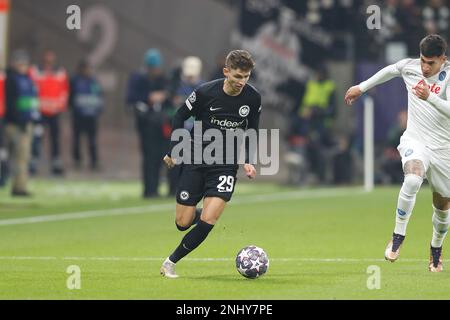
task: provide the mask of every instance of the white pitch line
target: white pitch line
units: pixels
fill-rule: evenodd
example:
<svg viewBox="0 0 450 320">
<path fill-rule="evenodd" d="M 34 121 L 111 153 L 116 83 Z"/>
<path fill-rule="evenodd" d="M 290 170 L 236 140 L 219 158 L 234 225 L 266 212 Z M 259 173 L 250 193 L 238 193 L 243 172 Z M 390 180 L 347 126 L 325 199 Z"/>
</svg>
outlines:
<svg viewBox="0 0 450 320">
<path fill-rule="evenodd" d="M 118 208 L 99 210 L 94 210 L 59 214 L 38 216 L 0 220 L 0 226 L 12 225 L 27 224 L 44 222 L 55 221 L 71 220 L 88 218 L 106 216 L 116 216 L 123 215 L 140 214 L 158 211 L 169 210 L 174 208 L 176 206 L 173 204 L 157 204 L 148 206 L 134 207 Z"/>
<path fill-rule="evenodd" d="M 17 225 L 56 221 L 60 221 L 80 219 L 107 216 L 114 216 L 138 214 L 143 214 L 160 211 L 173 210 L 175 207 L 175 203 L 165 203 L 145 206 L 135 207 L 116 208 L 99 210 L 94 210 L 59 214 L 28 217 L 8 219 L 0 219 L 0 226 Z M 361 189 L 319 189 L 317 190 L 301 191 L 281 192 L 268 194 L 241 196 L 235 198 L 229 205 L 244 204 L 259 203 L 298 199 L 310 199 L 349 196 L 365 192 Z"/>
<path fill-rule="evenodd" d="M 58 260 L 81 261 L 158 261 L 163 261 L 166 259 L 162 257 L 67 257 L 45 256 L 0 256 L 0 260 Z M 385 262 L 385 259 L 375 258 L 364 258 L 360 259 L 354 258 L 271 258 L 270 261 L 273 262 L 338 262 L 346 263 L 359 262 Z M 235 261 L 231 258 L 185 258 L 184 261 L 205 262 L 212 262 Z M 429 259 L 402 259 L 401 262 L 427 262 Z M 450 259 L 443 259 L 443 261 L 450 261 Z"/>
</svg>

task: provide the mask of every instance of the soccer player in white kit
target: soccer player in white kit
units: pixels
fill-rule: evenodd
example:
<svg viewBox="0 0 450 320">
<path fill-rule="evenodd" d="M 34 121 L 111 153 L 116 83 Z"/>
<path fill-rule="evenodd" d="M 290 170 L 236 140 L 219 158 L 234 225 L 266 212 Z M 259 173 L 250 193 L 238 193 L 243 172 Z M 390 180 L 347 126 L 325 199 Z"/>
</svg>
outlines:
<svg viewBox="0 0 450 320">
<path fill-rule="evenodd" d="M 399 194 L 396 212 L 395 227 L 392 238 L 389 242 L 385 252 L 385 258 L 393 263 L 399 256 L 400 249 L 406 234 L 406 228 L 414 206 L 417 193 L 422 185 L 423 179 L 427 178 L 433 192 L 432 201 L 433 214 L 432 219 L 433 230 L 430 248 L 430 257 L 429 268 L 431 272 L 442 272 L 442 245 L 450 224 L 450 76 L 450 65 L 445 54 L 447 47 L 446 41 L 440 35 L 429 35 L 420 41 L 420 59 L 405 59 L 384 68 L 368 79 L 355 86 L 349 88 L 345 96 L 345 101 L 349 106 L 366 91 L 395 77 L 402 77 L 406 85 L 408 96 L 408 118 L 407 127 L 400 140 L 398 150 L 402 158 L 402 162 L 405 178 Z"/>
</svg>

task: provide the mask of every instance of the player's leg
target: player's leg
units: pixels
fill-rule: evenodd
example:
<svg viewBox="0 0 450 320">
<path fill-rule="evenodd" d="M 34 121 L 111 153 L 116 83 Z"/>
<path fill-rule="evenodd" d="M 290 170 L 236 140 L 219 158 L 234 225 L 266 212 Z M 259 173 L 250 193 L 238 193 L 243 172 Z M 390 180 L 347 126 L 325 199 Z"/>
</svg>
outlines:
<svg viewBox="0 0 450 320">
<path fill-rule="evenodd" d="M 417 194 L 423 182 L 423 179 L 425 175 L 425 166 L 422 160 L 416 159 L 408 160 L 404 165 L 404 172 L 405 174 L 404 181 L 400 190 L 397 203 L 395 226 L 392 239 L 389 243 L 385 251 L 385 258 L 390 261 L 393 262 L 398 259 L 400 249 L 406 234 L 406 229 L 415 204 Z"/>
<path fill-rule="evenodd" d="M 442 271 L 442 257 L 441 255 L 443 242 L 447 234 L 450 223 L 450 198 L 443 197 L 442 195 L 437 192 L 433 192 L 433 217 L 432 215 L 433 233 L 430 248 L 430 253 L 429 270 L 432 272 L 438 272 Z"/>
<path fill-rule="evenodd" d="M 197 210 L 196 206 L 203 196 L 204 182 L 203 172 L 201 170 L 199 166 L 182 164 L 181 171 L 176 198 L 177 199 L 175 223 L 178 230 L 183 231 L 187 230 L 193 223 L 195 219 Z M 192 231 L 197 228 L 193 228 L 182 240 L 179 246 L 175 249 L 174 253 L 165 260 L 160 270 L 161 274 L 169 278 L 177 278 L 178 276 L 175 271 L 175 264 L 181 259 L 180 254 L 174 254 L 181 251 L 179 248 L 183 246 L 186 237 L 192 237 Z"/>
<path fill-rule="evenodd" d="M 201 216 L 196 226 L 189 231 L 182 240 L 180 244 L 171 255 L 163 264 L 161 271 L 162 274 L 168 276 L 168 274 L 164 272 L 163 268 L 174 270 L 175 264 L 184 257 L 196 248 L 205 240 L 224 210 L 226 202 L 230 200 L 233 192 L 236 178 L 237 166 L 233 167 L 206 167 L 202 176 L 202 184 L 196 183 L 205 194 L 203 210 L 200 212 Z M 183 168 L 180 184 L 179 192 L 177 192 L 177 202 L 180 204 L 194 204 L 187 202 L 192 198 L 191 202 L 197 200 L 196 194 L 192 195 L 186 190 L 182 190 L 185 186 L 183 181 L 194 181 L 199 175 L 194 173 L 202 170 L 191 170 L 197 167 L 187 166 Z M 188 224 L 193 212 L 191 208 L 189 219 L 186 218 Z M 176 278 L 177 276 L 174 271 L 169 277 Z"/>
<path fill-rule="evenodd" d="M 218 197 L 206 197 L 204 200 L 204 205 L 201 217 L 196 226 L 185 235 L 180 244 L 175 250 L 169 258 L 170 262 L 176 263 L 200 245 L 206 238 L 212 229 L 222 213 L 226 204 L 225 200 Z M 191 214 L 190 219 L 192 220 L 193 216 Z"/>
<path fill-rule="evenodd" d="M 177 203 L 176 208 L 176 215 L 175 222 L 176 226 L 179 231 L 185 231 L 190 228 L 194 219 L 195 215 L 196 207 L 195 205 L 189 206 L 191 205 L 184 205 Z M 173 253 L 170 257 L 166 258 L 161 267 L 160 272 L 163 276 L 170 278 L 177 278 L 178 276 L 175 271 L 175 265 L 177 261 L 172 257 Z"/>
<path fill-rule="evenodd" d="M 184 231 L 190 228 L 193 223 L 193 221 L 195 217 L 196 210 L 196 206 L 195 205 L 191 206 L 187 205 L 184 205 L 177 203 L 176 208 L 176 215 L 175 222 L 176 226 L 179 231 Z"/>
<path fill-rule="evenodd" d="M 235 167 L 209 167 L 205 168 L 204 181 L 202 188 L 204 185 L 205 196 L 200 218 L 195 227 L 186 234 L 177 248 L 169 258 L 171 262 L 176 263 L 200 245 L 206 238 L 221 215 L 228 201 L 230 200 L 233 192 L 236 178 L 237 166 Z M 188 201 L 189 195 L 188 191 L 180 191 L 177 196 L 178 203 Z M 193 221 L 194 208 L 191 208 L 186 216 L 184 221 L 179 222 L 187 225 Z M 183 178 L 188 177 L 195 181 L 196 175 L 183 171 L 182 174 L 181 184 L 183 184 Z M 198 202 L 195 196 L 193 200 Z M 200 212 L 197 209 L 197 214 Z"/>
<path fill-rule="evenodd" d="M 430 253 L 429 270 L 432 272 L 439 272 L 443 270 L 442 265 L 442 246 L 450 225 L 450 154 L 446 148 L 442 150 L 435 150 L 431 153 L 432 159 L 432 164 L 427 173 L 427 178 L 433 192 L 433 214 L 432 218 L 433 230 L 430 246 Z"/>
<path fill-rule="evenodd" d="M 217 201 L 213 201 L 209 198 L 205 198 L 203 212 L 194 206 L 186 206 L 177 204 L 177 211 L 176 222 L 177 228 L 181 231 L 187 230 L 193 223 L 196 216 L 200 216 L 205 217 L 206 221 L 198 220 L 195 227 L 184 236 L 179 245 L 169 257 L 164 261 L 160 271 L 161 274 L 169 278 L 177 278 L 178 276 L 175 271 L 175 264 L 195 249 L 204 241 L 222 212 L 225 205 L 225 201 L 219 198 L 215 198 Z M 213 221 L 215 223 L 209 223 Z"/>
<path fill-rule="evenodd" d="M 425 174 L 425 166 L 421 160 L 411 160 L 405 163 L 404 170 L 405 175 L 403 183 L 399 193 L 397 206 L 396 219 L 396 224 L 394 233 L 405 236 L 407 225 L 415 204 L 417 194 L 423 182 Z"/>
<path fill-rule="evenodd" d="M 218 220 L 223 212 L 223 209 L 224 211 L 226 205 L 226 201 L 219 197 L 209 196 L 204 198 L 203 209 L 200 217 L 200 221 L 203 221 L 211 225 L 215 225 Z"/>
<path fill-rule="evenodd" d="M 175 223 L 178 230 L 183 231 L 187 230 L 193 225 L 197 223 L 200 217 L 202 210 L 201 208 L 197 209 L 196 206 L 199 201 L 203 198 L 204 184 L 205 183 L 204 174 L 201 167 L 193 165 L 182 165 L 180 169 L 179 183 L 176 194 L 177 205 L 176 206 L 176 216 Z"/>
</svg>

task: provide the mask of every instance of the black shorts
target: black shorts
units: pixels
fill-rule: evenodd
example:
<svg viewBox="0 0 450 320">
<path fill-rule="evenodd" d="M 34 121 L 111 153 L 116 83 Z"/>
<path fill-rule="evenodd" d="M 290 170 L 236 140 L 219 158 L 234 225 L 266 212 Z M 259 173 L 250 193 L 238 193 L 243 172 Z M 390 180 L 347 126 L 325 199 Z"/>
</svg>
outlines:
<svg viewBox="0 0 450 320">
<path fill-rule="evenodd" d="M 238 165 L 206 165 L 182 164 L 180 177 L 178 185 L 176 198 L 178 203 L 183 205 L 194 206 L 205 197 L 211 196 L 221 198 L 227 202 L 231 199 L 234 189 L 238 167 Z"/>
</svg>

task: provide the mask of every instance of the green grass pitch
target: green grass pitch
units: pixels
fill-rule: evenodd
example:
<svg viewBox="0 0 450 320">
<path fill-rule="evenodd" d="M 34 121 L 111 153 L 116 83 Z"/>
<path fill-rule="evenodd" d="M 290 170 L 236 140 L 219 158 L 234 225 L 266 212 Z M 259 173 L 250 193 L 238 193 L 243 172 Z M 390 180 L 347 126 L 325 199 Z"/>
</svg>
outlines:
<svg viewBox="0 0 450 320">
<path fill-rule="evenodd" d="M 35 196 L 31 199 L 15 199 L 9 197 L 8 190 L 0 189 L 0 299 L 285 299 L 450 299 L 450 271 L 432 275 L 427 269 L 431 231 L 431 191 L 424 185 L 418 197 L 399 262 L 391 263 L 384 260 L 384 249 L 394 227 L 394 213 L 399 187 L 377 188 L 373 193 L 365 193 L 360 188 L 296 189 L 268 184 L 238 184 L 234 197 L 208 238 L 199 248 L 177 264 L 178 279 L 165 279 L 158 274 L 163 259 L 178 245 L 184 233 L 179 232 L 174 225 L 175 199 L 169 198 L 147 201 L 139 198 L 140 188 L 139 183 L 123 182 L 70 182 L 54 180 L 38 180 L 31 183 Z M 235 270 L 234 259 L 238 250 L 251 243 L 264 248 L 270 258 L 270 266 L 266 275 L 256 280 L 245 279 Z M 67 283 L 71 274 L 66 271 L 73 265 L 80 267 L 81 289 L 69 289 Z M 372 267 L 379 271 L 379 289 L 369 289 L 367 285 L 376 274 L 371 273 Z M 444 244 L 444 268 L 450 265 L 446 258 L 447 252 Z"/>
</svg>

